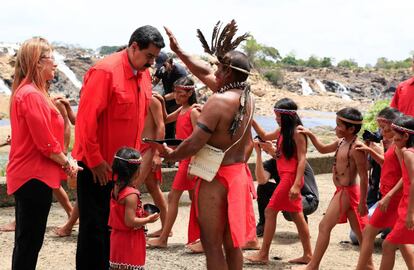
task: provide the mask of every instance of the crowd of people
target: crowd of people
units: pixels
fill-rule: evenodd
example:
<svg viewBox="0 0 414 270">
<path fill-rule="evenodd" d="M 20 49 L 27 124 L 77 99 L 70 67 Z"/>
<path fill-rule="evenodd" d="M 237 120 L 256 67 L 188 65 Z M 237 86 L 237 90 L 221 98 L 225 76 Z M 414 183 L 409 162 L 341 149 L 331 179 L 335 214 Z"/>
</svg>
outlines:
<svg viewBox="0 0 414 270">
<path fill-rule="evenodd" d="M 288 262 L 301 265 L 297 269 L 318 269 L 329 244 L 331 232 L 336 224 L 348 222 L 361 248 L 356 269 L 374 269 L 372 258 L 373 243 L 378 233 L 391 228 L 383 243 L 381 269 L 393 269 L 395 253 L 399 249 L 409 269 L 414 269 L 414 184 L 414 106 L 412 102 L 414 78 L 400 84 L 390 106 L 379 112 L 376 119 L 380 128 L 380 143 L 358 139 L 364 118 L 358 109 L 347 107 L 336 112 L 336 139 L 327 145 L 302 124 L 295 101 L 288 98 L 279 99 L 273 107 L 277 126 L 274 131 L 266 132 L 254 119 L 254 100 L 247 82 L 251 69 L 248 57 L 235 49 L 218 50 L 216 68 L 185 52 L 169 29 L 165 28 L 171 49 L 187 69 L 160 50 L 166 46 L 162 34 L 150 25 L 140 27 L 133 32 L 126 48 L 104 58 L 91 67 L 84 77 L 77 116 L 65 98 L 49 96 L 48 89 L 57 67 L 53 57 L 53 49 L 46 39 L 37 37 L 25 41 L 18 51 L 10 106 L 11 134 L 11 148 L 7 174 L 7 192 L 15 197 L 15 239 L 11 269 L 35 269 L 38 255 L 42 246 L 53 193 L 68 212 L 68 222 L 54 232 L 61 236 L 69 236 L 79 217 L 79 230 L 76 253 L 76 269 L 145 269 L 146 248 L 168 248 L 168 240 L 178 213 L 180 196 L 188 189 L 191 200 L 191 209 L 188 227 L 188 247 L 194 252 L 205 252 L 207 269 L 242 269 L 244 261 L 255 264 L 268 263 L 271 244 L 274 236 L 279 212 L 296 226 L 303 251 Z M 312 249 L 307 217 L 318 208 L 319 194 L 312 168 L 306 160 L 307 148 L 310 141 L 320 153 L 334 153 L 333 180 L 336 190 L 320 223 L 316 246 Z M 379 193 L 372 216 L 368 217 L 369 194 L 374 188 L 368 172 L 368 156 L 380 166 Z M 166 201 L 160 189 L 161 161 L 180 164 Z M 203 106 L 197 103 L 195 84 L 193 75 L 214 92 Z M 76 180 L 77 202 L 73 208 L 61 186 L 61 179 Z M 142 184 L 146 186 L 158 209 L 155 213 L 144 210 L 138 189 Z M 247 162 L 254 148 L 256 152 L 255 177 L 258 183 L 257 194 Z M 75 143 L 70 158 L 67 154 L 70 137 L 70 124 L 75 125 Z M 161 219 L 161 229 L 145 233 L 145 224 L 154 222 Z M 260 219 L 256 225 L 252 201 L 257 198 Z M 151 90 L 161 80 L 166 91 L 161 95 Z M 164 138 L 180 139 L 178 146 L 172 148 Z M 273 157 L 263 162 L 262 151 Z M 155 64 L 156 72 L 152 77 L 149 68 Z M 243 255 L 242 249 L 258 250 Z M 252 139 L 252 128 L 259 135 Z"/>
</svg>

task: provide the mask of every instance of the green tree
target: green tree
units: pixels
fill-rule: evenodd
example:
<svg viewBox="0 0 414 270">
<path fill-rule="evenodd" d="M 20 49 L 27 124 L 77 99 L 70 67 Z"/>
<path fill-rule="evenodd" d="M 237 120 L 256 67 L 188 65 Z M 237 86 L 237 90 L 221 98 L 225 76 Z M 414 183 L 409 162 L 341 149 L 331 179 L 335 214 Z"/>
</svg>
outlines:
<svg viewBox="0 0 414 270">
<path fill-rule="evenodd" d="M 338 61 L 337 67 L 349 68 L 353 69 L 351 68 L 356 68 L 358 67 L 358 63 L 353 59 L 347 59 L 343 60 L 339 62 Z"/>
<path fill-rule="evenodd" d="M 323 67 L 332 67 L 332 59 L 329 57 L 324 57 L 320 62 L 320 66 Z"/>
<path fill-rule="evenodd" d="M 124 46 L 103 46 L 99 48 L 99 53 L 102 55 L 107 55 L 111 54 L 115 52 L 120 48 Z"/>
<path fill-rule="evenodd" d="M 246 42 L 243 47 L 243 49 L 253 66 L 256 68 L 268 67 L 274 65 L 280 58 L 279 52 L 276 48 L 258 43 L 254 37 L 250 37 Z"/>
<path fill-rule="evenodd" d="M 377 115 L 380 111 L 386 107 L 388 107 L 390 103 L 390 102 L 389 98 L 385 100 L 379 100 L 374 103 L 374 104 L 368 111 L 364 116 L 363 126 L 361 130 L 361 132 L 364 130 L 375 131 L 378 129 L 378 125 L 376 119 Z"/>
<path fill-rule="evenodd" d="M 306 62 L 306 66 L 309 67 L 316 68 L 321 66 L 319 59 L 315 56 L 311 55 L 313 56 L 310 56 Z"/>
</svg>

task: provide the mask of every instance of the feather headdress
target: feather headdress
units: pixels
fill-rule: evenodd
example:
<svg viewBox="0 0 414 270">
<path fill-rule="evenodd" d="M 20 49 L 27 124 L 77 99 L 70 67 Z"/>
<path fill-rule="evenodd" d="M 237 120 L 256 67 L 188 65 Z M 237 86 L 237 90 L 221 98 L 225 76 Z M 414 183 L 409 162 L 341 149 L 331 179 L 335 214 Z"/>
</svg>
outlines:
<svg viewBox="0 0 414 270">
<path fill-rule="evenodd" d="M 220 62 L 226 53 L 232 50 L 236 49 L 239 44 L 247 39 L 250 35 L 246 33 L 234 39 L 236 33 L 238 29 L 237 25 L 234 19 L 222 28 L 222 24 L 219 20 L 216 24 L 213 29 L 211 41 L 211 45 L 209 45 L 205 37 L 199 28 L 197 31 L 197 36 L 201 42 L 205 52 L 211 55 L 216 57 Z"/>
</svg>

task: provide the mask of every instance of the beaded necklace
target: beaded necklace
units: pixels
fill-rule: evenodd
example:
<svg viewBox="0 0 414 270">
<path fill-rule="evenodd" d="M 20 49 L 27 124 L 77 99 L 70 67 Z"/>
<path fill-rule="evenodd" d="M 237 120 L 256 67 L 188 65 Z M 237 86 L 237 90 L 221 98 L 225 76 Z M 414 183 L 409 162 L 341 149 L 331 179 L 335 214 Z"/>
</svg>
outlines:
<svg viewBox="0 0 414 270">
<path fill-rule="evenodd" d="M 227 84 L 220 88 L 217 92 L 219 93 L 223 93 L 230 89 L 239 89 L 243 90 L 247 85 L 247 83 L 245 82 L 235 82 Z"/>
<path fill-rule="evenodd" d="M 353 144 L 355 143 L 357 136 L 354 136 L 354 137 L 350 143 L 349 146 L 347 154 L 347 165 L 345 169 L 342 173 L 338 173 L 336 165 L 337 159 L 337 155 L 340 147 L 345 140 L 346 139 L 342 139 L 340 143 L 338 145 L 336 149 L 334 157 L 333 170 L 335 175 L 335 179 L 339 182 L 338 176 L 344 176 L 350 166 L 350 152 Z"/>
<path fill-rule="evenodd" d="M 217 92 L 219 93 L 223 93 L 230 89 L 239 89 L 244 91 L 241 94 L 239 99 L 240 103 L 239 108 L 235 115 L 233 120 L 228 130 L 231 136 L 235 135 L 236 132 L 238 128 L 241 124 L 246 113 L 247 103 L 248 98 L 249 100 L 250 92 L 250 87 L 248 83 L 244 82 L 234 82 L 225 85 L 218 90 Z"/>
</svg>

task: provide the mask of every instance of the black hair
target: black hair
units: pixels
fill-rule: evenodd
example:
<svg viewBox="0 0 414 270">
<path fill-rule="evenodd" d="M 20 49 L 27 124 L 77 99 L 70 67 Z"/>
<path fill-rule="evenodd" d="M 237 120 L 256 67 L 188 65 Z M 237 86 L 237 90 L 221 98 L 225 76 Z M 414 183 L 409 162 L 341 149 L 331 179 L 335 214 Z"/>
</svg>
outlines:
<svg viewBox="0 0 414 270">
<path fill-rule="evenodd" d="M 281 113 L 281 122 L 280 131 L 283 137 L 282 146 L 282 150 L 284 155 L 288 160 L 294 156 L 296 149 L 296 144 L 294 138 L 295 129 L 298 125 L 302 125 L 302 122 L 300 118 L 297 114 L 298 113 L 292 114 Z M 291 99 L 287 98 L 283 98 L 276 102 L 273 108 L 276 109 L 297 110 L 297 104 Z"/>
<path fill-rule="evenodd" d="M 243 52 L 233 50 L 225 54 L 221 62 L 224 66 L 228 67 L 230 65 L 244 70 L 249 73 L 251 69 L 251 65 L 248 58 L 246 54 L 242 53 Z M 235 81 L 239 82 L 243 82 L 247 80 L 248 76 L 249 75 L 236 69 L 231 69 L 232 71 L 233 77 Z"/>
<path fill-rule="evenodd" d="M 174 86 L 178 85 L 189 86 L 194 86 L 195 84 L 194 80 L 189 76 L 185 76 L 178 79 L 174 82 Z M 197 103 L 197 99 L 195 90 L 196 89 L 192 90 L 192 95 L 189 97 L 188 102 L 188 103 L 190 106 L 196 103 Z"/>
<path fill-rule="evenodd" d="M 390 121 L 390 122 L 394 122 L 397 119 L 402 116 L 402 113 L 398 110 L 395 108 L 390 107 L 386 107 L 379 112 L 377 116 L 378 117 L 384 118 Z"/>
<path fill-rule="evenodd" d="M 133 177 L 139 168 L 140 164 L 127 161 L 132 159 L 137 160 L 141 157 L 140 153 L 134 149 L 129 147 L 122 147 L 116 152 L 115 156 L 120 158 L 114 158 L 112 166 L 112 177 L 117 176 L 116 182 L 115 184 L 119 186 L 118 193 L 123 189 L 130 184 L 133 179 Z"/>
<path fill-rule="evenodd" d="M 410 116 L 405 115 L 395 120 L 394 124 L 398 126 L 406 128 L 412 130 L 414 130 L 414 118 Z M 414 147 L 414 134 L 408 134 L 409 136 L 408 141 L 407 139 L 406 146 L 407 148 Z M 400 134 L 404 134 L 404 132 L 397 129 L 393 129 L 394 132 L 398 132 Z"/>
<path fill-rule="evenodd" d="M 344 118 L 354 121 L 362 121 L 363 119 L 363 117 L 360 111 L 354 108 L 350 107 L 346 107 L 338 111 L 336 114 L 337 115 Z M 360 130 L 362 126 L 362 124 L 354 124 L 344 121 L 341 120 L 342 123 L 344 123 L 345 127 L 348 129 L 352 127 L 354 127 L 354 133 L 352 134 L 356 135 Z"/>
<path fill-rule="evenodd" d="M 152 44 L 158 48 L 164 48 L 165 44 L 162 36 L 158 30 L 155 27 L 148 25 L 137 28 L 135 31 L 134 31 L 130 38 L 128 45 L 128 47 L 132 45 L 133 42 L 136 42 L 140 49 L 141 50 L 146 49 L 148 48 L 150 44 Z"/>
</svg>

